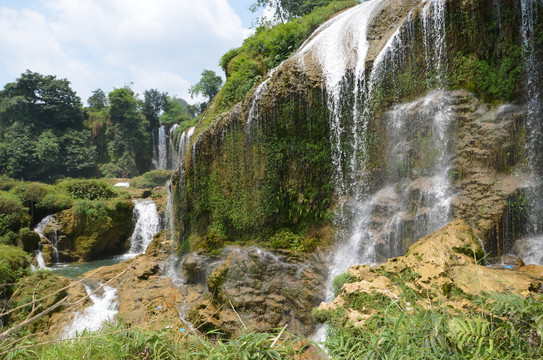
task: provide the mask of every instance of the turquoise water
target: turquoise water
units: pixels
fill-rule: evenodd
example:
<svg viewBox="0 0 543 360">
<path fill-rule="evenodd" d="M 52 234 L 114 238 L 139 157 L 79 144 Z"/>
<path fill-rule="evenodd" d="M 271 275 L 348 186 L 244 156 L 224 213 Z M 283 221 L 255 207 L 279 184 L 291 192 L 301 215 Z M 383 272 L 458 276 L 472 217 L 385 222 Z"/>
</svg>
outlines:
<svg viewBox="0 0 543 360">
<path fill-rule="evenodd" d="M 120 255 L 112 258 L 95 261 L 84 263 L 79 262 L 73 263 L 62 263 L 56 264 L 48 269 L 55 273 L 55 274 L 75 279 L 76 278 L 87 272 L 103 266 L 108 266 L 117 264 L 131 258 L 124 255 Z"/>
</svg>

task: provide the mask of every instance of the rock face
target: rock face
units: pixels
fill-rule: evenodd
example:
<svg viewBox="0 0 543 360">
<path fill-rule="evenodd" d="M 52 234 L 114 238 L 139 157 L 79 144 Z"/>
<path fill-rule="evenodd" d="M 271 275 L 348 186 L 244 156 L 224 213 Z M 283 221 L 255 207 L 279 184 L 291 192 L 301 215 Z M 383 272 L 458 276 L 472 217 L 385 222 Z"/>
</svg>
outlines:
<svg viewBox="0 0 543 360">
<path fill-rule="evenodd" d="M 345 321 L 355 326 L 363 326 L 365 321 L 375 310 L 370 307 L 364 307 L 364 311 L 349 309 L 349 299 L 358 294 L 366 294 L 370 295 L 381 294 L 393 300 L 397 299 L 408 290 L 412 294 L 416 294 L 417 302 L 426 307 L 435 306 L 448 307 L 461 311 L 473 308 L 471 301 L 484 292 L 512 292 L 527 296 L 534 293 L 542 293 L 541 286 L 543 279 L 541 275 L 543 267 L 526 266 L 517 266 L 515 270 L 495 269 L 485 267 L 480 264 L 483 254 L 482 248 L 471 227 L 463 221 L 459 220 L 451 223 L 440 230 L 419 240 L 410 247 L 406 255 L 394 258 L 375 268 L 357 265 L 348 269 L 349 281 L 342 286 L 339 294 L 330 304 L 322 303 L 318 310 L 329 311 L 344 310 Z"/>
<path fill-rule="evenodd" d="M 133 228 L 132 217 L 133 203 L 128 201 L 117 201 L 112 206 L 101 209 L 101 216 L 95 219 L 92 215 L 79 213 L 74 208 L 63 211 L 55 215 L 51 222 L 45 226 L 44 233 L 49 242 L 43 244 L 43 252 L 46 263 L 50 264 L 54 261 L 87 261 L 104 256 L 109 256 L 122 253 L 127 250 L 129 245 L 128 241 Z M 53 254 L 56 247 L 58 254 Z"/>
<path fill-rule="evenodd" d="M 203 290 L 198 300 L 187 302 L 189 318 L 195 326 L 210 329 L 218 329 L 229 335 L 236 335 L 245 325 L 259 331 L 265 331 L 285 326 L 292 332 L 307 335 L 312 332 L 314 323 L 311 313 L 312 308 L 318 304 L 322 298 L 326 276 L 323 255 L 320 251 L 312 255 L 297 255 L 289 252 L 275 253 L 252 247 L 245 248 L 236 246 L 228 246 L 218 256 L 211 256 L 201 252 L 189 254 L 182 263 L 181 276 L 186 282 L 184 288 L 190 292 L 193 288 Z"/>
<path fill-rule="evenodd" d="M 457 1 L 372 0 L 344 12 L 318 30 L 303 48 L 277 68 L 229 112 L 203 121 L 195 131 L 194 139 L 181 168 L 174 175 L 176 219 L 180 242 L 189 249 L 189 239 L 218 231 L 230 241 L 245 239 L 261 240 L 285 228 L 296 234 L 315 231 L 334 223 L 337 240 L 344 243 L 354 236 L 362 236 L 376 244 L 370 263 L 401 254 L 417 239 L 443 226 L 453 218 L 462 218 L 470 224 L 492 254 L 499 257 L 510 251 L 515 240 L 527 232 L 526 187 L 534 170 L 528 149 L 537 131 L 526 127 L 538 122 L 524 83 L 541 85 L 542 51 L 536 49 L 529 54 L 521 50 L 543 30 L 543 7 L 538 2 L 528 14 L 525 0 L 483 1 Z M 530 15 L 534 20 L 530 32 L 526 28 Z M 371 10 L 370 16 L 359 10 L 365 7 Z M 529 62 L 537 65 L 529 72 Z M 356 40 L 365 37 L 368 43 Z"/>
</svg>

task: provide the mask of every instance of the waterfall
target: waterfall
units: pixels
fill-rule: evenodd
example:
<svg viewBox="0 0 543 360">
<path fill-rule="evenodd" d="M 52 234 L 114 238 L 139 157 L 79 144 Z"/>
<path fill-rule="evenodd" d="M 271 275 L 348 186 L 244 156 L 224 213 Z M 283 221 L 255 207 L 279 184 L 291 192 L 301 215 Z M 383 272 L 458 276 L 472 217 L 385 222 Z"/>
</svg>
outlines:
<svg viewBox="0 0 543 360">
<path fill-rule="evenodd" d="M 168 159 L 166 139 L 166 133 L 164 125 L 161 125 L 158 132 L 158 161 L 157 168 L 160 169 L 167 169 L 168 167 Z"/>
<path fill-rule="evenodd" d="M 83 285 L 93 304 L 85 309 L 84 311 L 76 313 L 72 322 L 65 330 L 65 337 L 73 337 L 85 330 L 90 331 L 99 331 L 103 324 L 107 321 L 112 321 L 118 312 L 118 305 L 116 293 L 116 289 L 105 285 L 101 290 L 101 296 L 99 291 L 93 294 L 92 294 L 95 289 L 89 285 L 84 283 Z"/>
<path fill-rule="evenodd" d="M 527 264 L 543 264 L 543 215 L 543 168 L 543 158 L 541 154 L 543 150 L 543 99 L 541 92 L 543 85 L 543 77 L 542 50 L 538 44 L 536 30 L 541 26 L 538 11 L 543 5 L 540 0 L 521 0 L 521 34 L 523 43 L 526 93 L 526 117 L 527 139 L 527 150 L 530 170 L 532 178 L 527 194 L 529 199 L 528 210 L 527 238 L 517 240 L 515 247 L 517 252 Z"/>
<path fill-rule="evenodd" d="M 176 167 L 178 162 L 178 153 L 175 146 L 174 140 L 176 131 L 179 126 L 178 124 L 174 124 L 170 129 L 168 139 L 168 169 L 173 170 L 175 170 Z"/>
<path fill-rule="evenodd" d="M 190 127 L 190 128 L 184 131 L 180 138 L 178 146 L 178 153 L 177 158 L 178 156 L 179 161 L 183 161 L 184 158 L 189 149 L 191 138 L 194 133 L 195 129 L 195 127 Z"/>
<path fill-rule="evenodd" d="M 48 215 L 41 220 L 36 226 L 36 227 L 32 230 L 39 234 L 40 238 L 46 238 L 44 231 L 46 225 L 52 221 L 54 215 Z M 58 236 L 55 228 L 53 240 L 51 239 L 53 262 L 56 263 L 59 261 L 59 254 L 57 246 L 58 242 Z M 36 253 L 36 259 L 38 263 L 38 268 L 46 268 L 45 263 L 41 249 L 41 241 L 40 246 Z"/>
<path fill-rule="evenodd" d="M 427 76 L 428 80 L 435 78 L 437 86 L 443 86 L 444 80 L 443 76 L 445 73 L 444 65 L 445 45 L 445 20 L 446 0 L 427 0 L 422 12 L 422 26 L 424 38 L 424 48 L 426 60 L 426 65 L 428 74 Z"/>
<path fill-rule="evenodd" d="M 153 239 L 154 235 L 160 230 L 160 218 L 154 201 L 149 199 L 135 199 L 137 200 L 132 200 L 134 204 L 133 217 L 135 224 L 134 230 L 130 240 L 130 249 L 125 256 L 128 257 L 133 257 L 144 252 Z"/>
</svg>

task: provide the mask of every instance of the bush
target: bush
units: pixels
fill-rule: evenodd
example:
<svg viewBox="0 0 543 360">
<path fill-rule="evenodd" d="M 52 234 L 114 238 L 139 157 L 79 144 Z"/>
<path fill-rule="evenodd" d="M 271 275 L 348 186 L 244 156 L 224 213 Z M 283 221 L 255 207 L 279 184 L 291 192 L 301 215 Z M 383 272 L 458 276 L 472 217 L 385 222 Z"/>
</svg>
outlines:
<svg viewBox="0 0 543 360">
<path fill-rule="evenodd" d="M 152 170 L 140 176 L 133 178 L 131 184 L 133 188 L 143 189 L 144 188 L 152 188 L 160 186 L 164 186 L 170 178 L 173 172 L 169 170 Z"/>
<path fill-rule="evenodd" d="M 78 179 L 76 180 L 67 180 L 63 181 L 60 185 L 66 189 L 66 190 L 73 198 L 78 199 L 92 200 L 103 199 L 109 199 L 117 196 L 117 192 L 111 185 L 106 182 L 102 180 L 84 179 Z"/>
<path fill-rule="evenodd" d="M 0 298 L 4 298 L 10 294 L 11 287 L 8 285 L 13 283 L 25 273 L 29 266 L 28 258 L 28 254 L 19 248 L 12 246 L 2 244 L 0 247 Z"/>
<path fill-rule="evenodd" d="M 19 199 L 12 195 L 8 193 L 0 192 L 0 236 L 6 233 L 10 230 L 17 233 L 19 229 L 24 226 L 28 226 L 29 222 L 29 217 L 26 213 L 26 209 L 21 203 Z"/>
</svg>

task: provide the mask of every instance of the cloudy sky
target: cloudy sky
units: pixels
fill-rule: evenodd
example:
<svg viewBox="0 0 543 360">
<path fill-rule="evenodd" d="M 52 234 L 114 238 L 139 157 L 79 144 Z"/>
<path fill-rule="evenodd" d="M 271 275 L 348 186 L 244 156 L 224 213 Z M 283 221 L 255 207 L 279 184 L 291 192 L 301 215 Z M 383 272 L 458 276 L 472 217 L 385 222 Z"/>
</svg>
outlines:
<svg viewBox="0 0 543 360">
<path fill-rule="evenodd" d="M 247 9 L 255 0 L 0 0 L 0 89 L 8 82 L 14 82 L 26 69 L 46 75 L 55 75 L 69 80 L 73 88 L 85 102 L 93 90 L 100 88 L 106 92 L 128 85 L 141 94 L 143 90 L 155 88 L 189 100 L 188 88 L 198 81 L 203 69 L 210 69 L 225 77 L 218 65 L 221 55 L 230 49 L 241 45 L 244 38 L 250 34 L 250 28 L 256 16 Z"/>
</svg>

